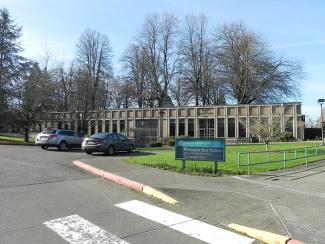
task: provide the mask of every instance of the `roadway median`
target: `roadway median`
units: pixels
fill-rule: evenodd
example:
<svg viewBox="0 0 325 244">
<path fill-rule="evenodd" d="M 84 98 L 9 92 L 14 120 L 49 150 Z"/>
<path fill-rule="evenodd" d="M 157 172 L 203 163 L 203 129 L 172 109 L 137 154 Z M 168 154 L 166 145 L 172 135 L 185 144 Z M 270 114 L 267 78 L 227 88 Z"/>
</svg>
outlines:
<svg viewBox="0 0 325 244">
<path fill-rule="evenodd" d="M 78 160 L 74 160 L 73 164 L 82 169 L 93 174 L 120 185 L 127 187 L 131 189 L 139 192 L 143 192 L 145 194 L 156 198 L 168 203 L 172 204 L 176 204 L 179 202 L 178 201 L 162 192 L 155 189 L 149 186 L 133 180 L 108 172 L 85 163 Z"/>
</svg>

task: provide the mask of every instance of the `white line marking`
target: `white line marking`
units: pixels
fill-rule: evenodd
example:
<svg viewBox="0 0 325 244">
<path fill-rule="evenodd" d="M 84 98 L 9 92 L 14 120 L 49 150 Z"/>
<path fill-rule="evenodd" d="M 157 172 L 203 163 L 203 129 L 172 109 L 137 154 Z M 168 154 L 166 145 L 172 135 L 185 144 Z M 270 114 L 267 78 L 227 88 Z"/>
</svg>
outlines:
<svg viewBox="0 0 325 244">
<path fill-rule="evenodd" d="M 68 242 L 72 244 L 127 244 L 129 243 L 108 232 L 78 215 L 71 215 L 64 217 L 60 218 L 51 220 L 44 222 L 44 226 L 45 225 L 56 233 Z"/>
<path fill-rule="evenodd" d="M 174 230 L 176 230 L 193 237 L 208 243 L 229 244 L 244 244 L 253 243 L 254 240 L 237 234 L 230 231 L 219 228 L 179 214 L 174 213 L 170 211 L 136 200 L 130 201 L 114 205 L 123 209 L 151 220 L 157 222 Z"/>
</svg>

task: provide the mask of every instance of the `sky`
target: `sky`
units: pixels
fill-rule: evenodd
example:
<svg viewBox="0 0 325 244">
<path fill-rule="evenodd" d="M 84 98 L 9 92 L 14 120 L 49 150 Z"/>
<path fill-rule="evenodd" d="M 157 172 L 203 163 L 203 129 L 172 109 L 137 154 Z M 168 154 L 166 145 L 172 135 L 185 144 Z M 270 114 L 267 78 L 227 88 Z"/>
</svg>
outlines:
<svg viewBox="0 0 325 244">
<path fill-rule="evenodd" d="M 317 98 L 325 98 L 325 1 L 319 0 L 271 0 L 267 1 L 251 0 L 144 0 L 0 0 L 0 8 L 6 7 L 17 24 L 23 26 L 23 34 L 21 40 L 21 44 L 24 49 L 23 55 L 29 58 L 40 60 L 48 49 L 55 56 L 56 61 L 68 63 L 73 59 L 76 48 L 76 44 L 82 32 L 88 28 L 96 30 L 108 36 L 113 50 L 113 61 L 115 72 L 120 69 L 120 58 L 127 45 L 131 43 L 145 18 L 148 14 L 172 13 L 182 22 L 187 15 L 196 14 L 206 14 L 211 30 L 216 26 L 229 22 L 243 21 L 250 29 L 265 37 L 275 52 L 292 60 L 298 60 L 304 65 L 305 79 L 301 85 L 302 96 L 294 100 L 302 103 L 302 113 L 317 119 L 320 113 L 320 107 L 317 102 Z"/>
</svg>

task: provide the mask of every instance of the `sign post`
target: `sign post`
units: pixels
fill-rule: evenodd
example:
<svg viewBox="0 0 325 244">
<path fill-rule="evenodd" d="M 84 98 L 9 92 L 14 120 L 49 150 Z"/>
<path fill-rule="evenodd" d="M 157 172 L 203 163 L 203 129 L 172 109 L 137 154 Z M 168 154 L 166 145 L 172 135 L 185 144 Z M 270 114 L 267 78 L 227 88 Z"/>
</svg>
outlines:
<svg viewBox="0 0 325 244">
<path fill-rule="evenodd" d="M 225 140 L 220 138 L 205 139 L 187 138 L 176 138 L 175 145 L 175 160 L 182 160 L 182 171 L 185 172 L 186 160 L 201 161 L 214 161 L 214 174 L 217 174 L 218 170 L 218 162 L 225 162 Z"/>
</svg>

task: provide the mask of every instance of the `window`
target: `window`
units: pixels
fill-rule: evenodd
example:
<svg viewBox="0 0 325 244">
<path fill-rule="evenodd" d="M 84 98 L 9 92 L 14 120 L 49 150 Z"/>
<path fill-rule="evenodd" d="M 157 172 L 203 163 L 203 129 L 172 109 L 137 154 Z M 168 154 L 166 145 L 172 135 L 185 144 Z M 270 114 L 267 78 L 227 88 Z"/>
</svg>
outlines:
<svg viewBox="0 0 325 244">
<path fill-rule="evenodd" d="M 124 135 L 120 134 L 118 134 L 118 137 L 120 141 L 123 141 L 128 140 Z"/>
<path fill-rule="evenodd" d="M 190 137 L 194 137 L 194 119 L 188 119 L 188 136 Z"/>
<path fill-rule="evenodd" d="M 285 125 L 285 131 L 290 132 L 292 133 L 293 131 L 293 117 L 288 117 L 284 120 L 286 120 Z"/>
<path fill-rule="evenodd" d="M 90 123 L 91 125 L 91 134 L 94 134 L 95 132 L 95 121 L 93 120 L 92 119 Z"/>
<path fill-rule="evenodd" d="M 179 119 L 178 130 L 178 135 L 181 136 L 185 136 L 185 119 Z"/>
<path fill-rule="evenodd" d="M 240 118 L 238 122 L 239 133 L 239 137 L 246 137 L 246 126 L 245 128 L 246 124 L 246 118 Z"/>
<path fill-rule="evenodd" d="M 228 137 L 235 137 L 235 118 L 228 118 Z"/>
<path fill-rule="evenodd" d="M 99 133 L 102 132 L 102 120 L 98 120 L 98 131 Z"/>
<path fill-rule="evenodd" d="M 224 118 L 218 118 L 217 123 L 217 127 L 218 137 L 222 137 L 226 136 L 224 134 L 225 125 L 224 127 Z"/>
<path fill-rule="evenodd" d="M 116 133 L 117 133 L 118 126 L 117 125 L 117 120 L 113 120 L 113 132 Z"/>
<path fill-rule="evenodd" d="M 109 120 L 105 120 L 105 132 L 110 132 L 110 121 Z"/>
<path fill-rule="evenodd" d="M 62 129 L 62 121 L 58 121 L 58 129 Z"/>
<path fill-rule="evenodd" d="M 174 119 L 170 119 L 169 121 L 170 125 L 169 134 L 170 137 L 175 137 L 176 133 L 176 120 Z"/>
<path fill-rule="evenodd" d="M 125 120 L 120 120 L 120 132 L 124 132 L 125 130 Z"/>
</svg>

